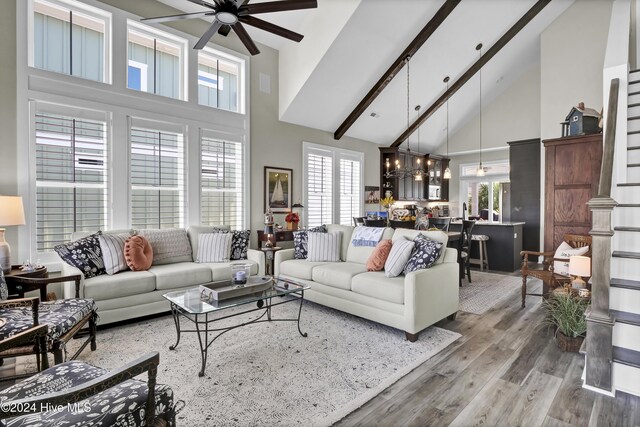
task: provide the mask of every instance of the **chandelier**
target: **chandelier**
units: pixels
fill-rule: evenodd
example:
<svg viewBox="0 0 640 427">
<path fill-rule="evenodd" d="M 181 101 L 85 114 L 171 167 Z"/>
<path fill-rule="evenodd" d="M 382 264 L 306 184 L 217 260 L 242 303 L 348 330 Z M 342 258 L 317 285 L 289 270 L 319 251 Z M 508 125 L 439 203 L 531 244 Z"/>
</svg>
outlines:
<svg viewBox="0 0 640 427">
<path fill-rule="evenodd" d="M 399 159 L 396 159 L 392 169 L 389 158 L 385 158 L 385 178 L 401 178 L 412 177 L 417 181 L 422 181 L 422 178 L 426 173 L 419 156 L 417 157 L 415 167 L 410 164 L 401 167 Z M 407 102 L 406 106 L 407 130 L 410 128 L 410 119 L 409 115 L 410 105 L 410 61 L 411 57 L 407 56 L 405 60 L 407 71 L 407 80 L 406 84 L 407 88 Z M 411 153 L 410 142 L 410 136 L 408 133 L 407 138 L 407 151 L 409 155 Z M 419 113 L 420 105 L 417 105 L 414 110 Z M 418 129 L 418 150 L 419 148 L 419 127 Z"/>
</svg>

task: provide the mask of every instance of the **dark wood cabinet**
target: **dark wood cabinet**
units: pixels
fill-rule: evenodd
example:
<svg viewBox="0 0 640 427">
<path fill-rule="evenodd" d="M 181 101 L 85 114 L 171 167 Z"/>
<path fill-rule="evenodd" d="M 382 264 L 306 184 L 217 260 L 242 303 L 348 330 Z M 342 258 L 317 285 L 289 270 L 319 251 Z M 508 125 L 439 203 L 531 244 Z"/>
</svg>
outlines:
<svg viewBox="0 0 640 427">
<path fill-rule="evenodd" d="M 563 240 L 563 235 L 567 233 L 588 235 L 592 227 L 592 218 L 587 203 L 590 199 L 596 196 L 599 181 L 602 156 L 602 134 L 597 134 L 552 139 L 543 141 L 545 148 L 545 214 L 544 251 L 550 251 L 555 250 Z"/>
<path fill-rule="evenodd" d="M 541 140 L 533 139 L 509 142 L 510 187 L 508 204 L 510 209 L 503 216 L 503 220 L 513 222 L 524 222 L 522 241 L 522 249 L 532 251 L 540 251 L 540 224 L 541 184 L 540 180 L 541 174 Z M 506 204 L 503 195 L 503 207 Z"/>
<path fill-rule="evenodd" d="M 380 167 L 381 197 L 385 196 L 386 191 L 390 191 L 394 199 L 400 201 L 425 201 L 429 200 L 448 201 L 448 180 L 442 179 L 444 170 L 448 165 L 449 159 L 438 156 L 427 155 L 401 150 L 396 147 L 380 147 Z M 416 180 L 414 176 L 386 178 L 386 173 L 396 168 L 397 159 L 401 168 L 412 167 L 410 168 L 422 167 L 425 173 L 422 180 Z M 431 193 L 433 197 L 429 197 Z"/>
</svg>

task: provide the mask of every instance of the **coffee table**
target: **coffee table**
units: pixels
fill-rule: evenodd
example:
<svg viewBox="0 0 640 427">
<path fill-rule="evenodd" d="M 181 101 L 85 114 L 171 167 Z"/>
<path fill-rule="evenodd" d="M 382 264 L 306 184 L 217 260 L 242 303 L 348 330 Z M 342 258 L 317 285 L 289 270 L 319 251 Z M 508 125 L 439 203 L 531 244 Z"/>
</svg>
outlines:
<svg viewBox="0 0 640 427">
<path fill-rule="evenodd" d="M 201 300 L 201 294 L 199 288 L 170 292 L 163 295 L 170 303 L 177 334 L 177 340 L 175 344 L 170 346 L 170 350 L 176 350 L 182 333 L 197 333 L 202 361 L 201 369 L 199 373 L 200 377 L 204 376 L 209 347 L 223 334 L 239 327 L 262 322 L 281 321 L 297 322 L 298 331 L 302 337 L 307 337 L 307 333 L 302 331 L 300 327 L 300 320 L 304 298 L 304 291 L 310 287 L 290 280 L 265 277 L 265 280 L 270 280 L 274 283 L 271 288 L 252 294 L 226 300 L 209 302 Z M 291 302 L 299 302 L 298 314 L 296 318 L 272 318 L 272 307 Z M 214 327 L 214 322 L 256 312 L 256 316 L 251 320 L 225 327 Z M 194 329 L 182 329 L 180 321 L 182 317 L 193 324 Z M 228 310 L 241 306 L 245 307 L 245 310 Z M 210 340 L 209 333 L 218 333 Z M 255 302 L 255 308 L 250 306 Z"/>
</svg>

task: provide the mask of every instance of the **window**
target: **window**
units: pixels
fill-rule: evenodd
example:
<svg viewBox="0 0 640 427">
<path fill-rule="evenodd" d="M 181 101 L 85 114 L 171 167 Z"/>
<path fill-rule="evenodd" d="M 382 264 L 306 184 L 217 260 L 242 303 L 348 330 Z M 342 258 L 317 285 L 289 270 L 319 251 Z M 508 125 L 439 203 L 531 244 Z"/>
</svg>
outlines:
<svg viewBox="0 0 640 427">
<path fill-rule="evenodd" d="M 36 247 L 39 252 L 50 250 L 56 245 L 70 240 L 71 234 L 76 231 L 94 231 L 105 228 L 107 221 L 108 203 L 107 180 L 107 152 L 106 121 L 96 121 L 46 113 L 35 113 L 36 193 Z"/>
<path fill-rule="evenodd" d="M 198 53 L 198 104 L 236 112 L 243 112 L 241 100 L 242 84 L 244 69 L 244 60 L 226 54 L 209 48 L 206 48 Z"/>
<path fill-rule="evenodd" d="M 467 214 L 469 218 L 482 219 L 492 222 L 497 222 L 502 221 L 502 211 L 503 195 L 509 192 L 509 163 L 505 161 L 499 162 L 483 163 L 483 167 L 485 171 L 485 176 L 479 178 L 477 175 L 478 164 L 468 164 L 460 166 L 461 177 L 460 186 L 461 201 L 466 203 Z"/>
<path fill-rule="evenodd" d="M 184 62 L 186 41 L 144 25 L 129 20 L 128 39 L 128 54 L 127 87 L 134 90 L 155 94 L 177 99 L 185 99 Z"/>
<path fill-rule="evenodd" d="M 244 228 L 243 216 L 244 212 L 243 147 L 241 142 L 226 141 L 207 136 L 201 136 L 201 195 L 200 204 L 202 224 L 217 225 L 222 224 L 229 225 L 232 229 L 239 230 Z"/>
<path fill-rule="evenodd" d="M 33 42 L 30 63 L 33 67 L 101 82 L 110 82 L 108 56 L 110 39 L 110 30 L 111 14 L 75 1 L 53 0 L 33 0 Z"/>
<path fill-rule="evenodd" d="M 130 131 L 131 151 L 130 169 L 131 179 L 131 227 L 136 228 L 173 228 L 182 227 L 184 223 L 184 186 L 183 135 L 179 133 L 143 127 L 132 126 Z"/>
<path fill-rule="evenodd" d="M 303 154 L 304 160 L 305 204 L 307 215 L 307 225 L 311 227 L 331 223 L 338 222 L 343 225 L 351 225 L 353 216 L 361 216 L 363 201 L 362 177 L 363 153 L 317 145 L 304 142 Z"/>
</svg>

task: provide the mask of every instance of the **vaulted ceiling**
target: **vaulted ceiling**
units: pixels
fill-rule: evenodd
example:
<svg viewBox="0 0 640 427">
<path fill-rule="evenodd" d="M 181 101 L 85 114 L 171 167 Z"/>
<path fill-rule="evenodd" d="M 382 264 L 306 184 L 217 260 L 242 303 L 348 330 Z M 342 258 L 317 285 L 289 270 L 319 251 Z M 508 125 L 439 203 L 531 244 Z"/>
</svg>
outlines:
<svg viewBox="0 0 640 427">
<path fill-rule="evenodd" d="M 263 14 L 264 19 L 305 35 L 305 40 L 296 44 L 259 30 L 249 29 L 251 35 L 256 41 L 280 50 L 280 120 L 333 133 L 412 40 L 443 4 L 443 0 L 319 0 L 317 9 L 278 13 Z M 445 90 L 444 77 L 448 75 L 453 83 L 479 58 L 475 46 L 482 41 L 485 51 L 533 6 L 536 0 L 463 0 L 410 60 L 410 121 L 416 120 L 415 105 L 429 107 Z M 539 65 L 541 32 L 572 4 L 574 0 L 553 0 L 482 69 L 483 106 L 488 104 L 517 80 L 525 71 Z M 407 127 L 407 76 L 405 67 L 389 84 L 347 131 L 345 135 L 389 146 Z M 479 79 L 477 74 L 449 100 L 450 135 L 478 114 Z M 427 152 L 439 146 L 444 139 L 445 109 L 441 108 L 420 127 L 420 151 Z M 201 10 L 198 6 L 183 0 L 159 0 L 173 7 L 190 12 Z M 417 133 L 411 136 L 412 149 L 417 149 Z"/>
</svg>

